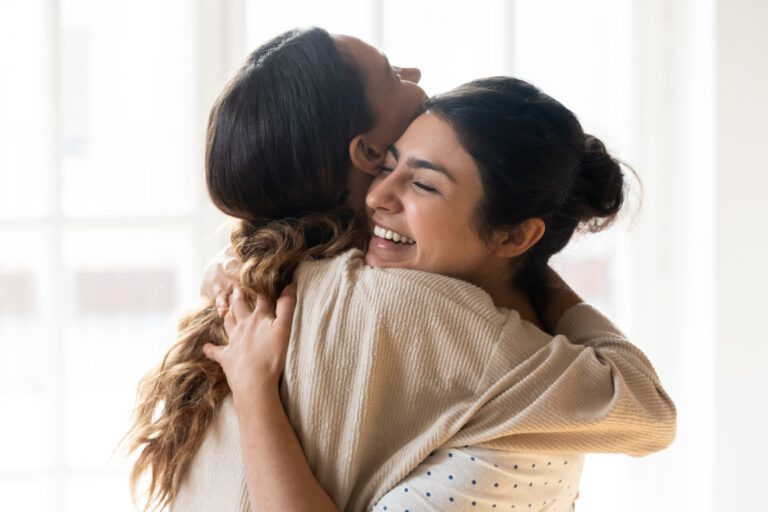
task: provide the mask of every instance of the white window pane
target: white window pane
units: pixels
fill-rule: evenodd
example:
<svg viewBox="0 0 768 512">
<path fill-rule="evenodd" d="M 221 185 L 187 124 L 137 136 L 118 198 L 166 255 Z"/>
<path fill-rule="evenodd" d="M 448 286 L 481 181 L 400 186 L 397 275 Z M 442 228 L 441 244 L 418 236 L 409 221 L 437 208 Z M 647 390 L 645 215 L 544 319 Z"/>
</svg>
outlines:
<svg viewBox="0 0 768 512">
<path fill-rule="evenodd" d="M 70 298 L 64 331 L 64 374 L 67 399 L 65 434 L 67 464 L 72 467 L 102 467 L 107 464 L 117 443 L 128 427 L 137 385 L 141 377 L 158 362 L 174 340 L 181 300 L 187 308 L 198 300 L 199 273 L 194 264 L 193 230 L 185 228 L 136 227 L 132 228 L 82 228 L 65 230 L 63 241 L 63 259 L 67 294 Z"/>
<path fill-rule="evenodd" d="M 49 426 L 53 424 L 53 419 L 50 414 L 50 401 L 41 394 L 2 393 L 0 397 L 0 410 L 4 411 L 2 424 L 0 428 L 0 471 L 38 470 L 48 468 L 52 465 L 53 449 L 49 432 Z"/>
<path fill-rule="evenodd" d="M 56 341 L 51 328 L 50 295 L 46 289 L 51 280 L 45 256 L 50 253 L 41 233 L 34 230 L 17 229 L 11 230 L 0 230 L 0 245 L 4 249 L 0 254 L 0 361 L 0 411 L 15 411 L 12 415 L 4 415 L 4 420 L 0 424 L 0 471 L 48 468 L 52 463 L 52 449 L 49 429 L 51 424 L 49 392 L 52 384 L 51 375 L 56 361 L 51 360 L 51 347 Z"/>
<path fill-rule="evenodd" d="M 247 0 L 246 9 L 247 30 L 246 34 L 247 48 L 251 51 L 269 39 L 289 29 L 313 26 L 321 27 L 333 33 L 355 36 L 370 42 L 374 33 L 374 21 L 371 2 L 358 0 L 325 0 L 321 2 L 314 0 L 288 0 L 280 2 L 265 2 L 257 0 Z"/>
<path fill-rule="evenodd" d="M 45 355 L 44 347 L 51 341 L 48 337 L 52 335 L 46 328 L 51 319 L 44 304 L 50 297 L 46 295 L 51 277 L 46 255 L 50 253 L 42 232 L 30 229 L 0 229 L 0 245 L 4 248 L 0 255 L 0 348 L 3 352 L 0 362 L 0 394 L 9 391 L 42 392 L 44 385 L 43 381 L 47 368 L 42 360 Z"/>
<path fill-rule="evenodd" d="M 196 167 L 202 140 L 197 140 L 203 122 L 195 117 L 195 77 L 192 11 L 184 0 L 158 2 L 143 0 L 129 2 L 74 0 L 63 0 L 61 4 L 62 134 L 62 192 L 63 212 L 68 216 L 170 215 L 189 213 L 193 207 L 197 189 L 203 178 L 202 170 Z"/>
<path fill-rule="evenodd" d="M 562 252 L 553 257 L 551 263 L 569 285 L 587 302 L 593 305 L 610 317 L 614 317 L 616 306 L 615 260 L 616 256 L 616 232 L 612 229 L 599 233 L 577 233 Z"/>
<path fill-rule="evenodd" d="M 64 330 L 67 388 L 71 391 L 90 391 L 95 381 L 107 386 L 136 385 L 138 369 L 149 368 L 173 341 L 179 309 L 199 302 L 199 272 L 194 265 L 192 229 L 183 228 L 145 228 L 86 228 L 65 230 L 63 253 L 67 294 L 70 298 Z"/>
<path fill-rule="evenodd" d="M 603 140 L 610 149 L 620 149 L 625 154 L 631 141 L 632 97 L 631 93 L 632 35 L 630 0 L 519 0 L 515 2 L 514 27 L 514 75 L 534 84 L 575 112 L 587 132 L 593 133 Z"/>
<path fill-rule="evenodd" d="M 504 0 L 483 0 L 481 8 L 470 8 L 463 2 L 388 0 L 382 3 L 383 15 L 383 36 L 382 47 L 393 65 L 404 67 L 419 67 L 422 72 L 421 84 L 430 95 L 442 92 L 473 79 L 505 73 L 504 52 Z"/>
<path fill-rule="evenodd" d="M 68 394 L 65 420 L 66 440 L 65 447 L 67 467 L 77 469 L 106 468 L 112 466 L 127 467 L 127 461 L 123 459 L 124 447 L 116 451 L 119 443 L 129 428 L 132 410 L 135 403 L 135 389 L 138 382 L 138 377 L 130 385 L 123 381 L 119 387 L 115 381 L 94 386 L 92 391 L 84 392 L 76 391 Z"/>
<path fill-rule="evenodd" d="M 60 509 L 69 512 L 136 512 L 137 508 L 131 507 L 130 493 L 128 485 L 128 476 L 127 472 L 122 476 L 109 476 L 75 477 L 68 480 L 66 491 L 67 499 L 66 507 Z"/>
<path fill-rule="evenodd" d="M 37 512 L 48 512 L 52 510 L 49 498 L 49 487 L 43 479 L 26 480 L 18 479 L 12 479 L 8 481 L 0 481 L 0 504 L 3 510 L 12 511 Z"/>
<path fill-rule="evenodd" d="M 50 198 L 48 173 L 51 164 L 52 132 L 50 128 L 53 91 L 49 88 L 52 79 L 49 41 L 47 37 L 45 3 L 41 0 L 3 0 L 0 4 L 0 60 L 4 69 L 0 75 L 0 217 L 38 217 L 47 214 Z"/>
</svg>

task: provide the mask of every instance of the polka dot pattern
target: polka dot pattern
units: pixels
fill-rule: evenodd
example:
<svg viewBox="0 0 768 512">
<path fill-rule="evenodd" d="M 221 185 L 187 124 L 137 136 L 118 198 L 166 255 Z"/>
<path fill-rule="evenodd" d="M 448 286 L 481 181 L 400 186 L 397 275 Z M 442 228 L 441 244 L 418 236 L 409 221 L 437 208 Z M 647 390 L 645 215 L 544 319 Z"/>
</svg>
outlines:
<svg viewBox="0 0 768 512">
<path fill-rule="evenodd" d="M 409 475 L 387 494 L 373 507 L 372 511 L 412 511 L 517 510 L 544 512 L 572 512 L 585 456 L 581 454 L 523 454 L 470 446 L 465 447 L 436 450 Z"/>
</svg>

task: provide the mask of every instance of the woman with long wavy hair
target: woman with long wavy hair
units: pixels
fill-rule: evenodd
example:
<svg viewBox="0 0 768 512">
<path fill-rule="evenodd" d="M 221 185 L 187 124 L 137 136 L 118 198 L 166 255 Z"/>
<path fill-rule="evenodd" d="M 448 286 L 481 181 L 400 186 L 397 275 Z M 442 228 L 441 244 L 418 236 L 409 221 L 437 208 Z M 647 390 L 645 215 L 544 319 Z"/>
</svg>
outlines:
<svg viewBox="0 0 768 512">
<path fill-rule="evenodd" d="M 276 300 L 302 261 L 331 257 L 363 244 L 365 232 L 357 209 L 387 147 L 407 126 L 426 94 L 416 85 L 420 73 L 415 69 L 384 67 L 371 71 L 377 74 L 367 88 L 352 54 L 368 52 L 361 60 L 367 62 L 374 49 L 352 38 L 332 37 L 322 29 L 288 31 L 257 48 L 227 84 L 211 110 L 206 138 L 206 179 L 213 202 L 226 213 L 242 220 L 231 235 L 233 250 L 244 263 L 240 282 L 250 296 L 262 295 Z M 185 316 L 179 323 L 179 336 L 160 364 L 140 382 L 133 425 L 125 438 L 129 451 L 139 451 L 131 476 L 134 491 L 143 473 L 150 472 L 147 507 L 168 505 L 178 493 L 182 479 L 229 390 L 222 368 L 205 357 L 201 348 L 206 342 L 225 343 L 227 338 L 213 299 L 202 308 Z"/>
</svg>

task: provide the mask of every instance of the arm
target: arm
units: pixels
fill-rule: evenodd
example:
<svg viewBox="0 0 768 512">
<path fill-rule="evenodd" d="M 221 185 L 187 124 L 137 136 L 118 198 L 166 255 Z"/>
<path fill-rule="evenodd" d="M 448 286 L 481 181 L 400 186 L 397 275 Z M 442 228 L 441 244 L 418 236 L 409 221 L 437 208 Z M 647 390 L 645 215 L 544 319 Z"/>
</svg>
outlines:
<svg viewBox="0 0 768 512">
<path fill-rule="evenodd" d="M 622 453 L 634 456 L 642 456 L 664 449 L 674 441 L 676 426 L 676 407 L 662 386 L 653 366 L 643 352 L 627 340 L 618 328 L 591 306 L 582 303 L 571 307 L 558 322 L 555 330 L 568 336 L 558 335 L 508 373 L 498 370 L 485 377 L 490 382 L 499 383 L 491 388 L 490 398 L 464 427 L 464 431 L 452 441 L 458 444 L 478 444 L 499 449 L 533 451 L 566 451 L 606 453 Z M 505 435 L 494 439 L 476 435 L 491 428 L 505 431 Z M 500 422 L 497 413 L 504 410 L 509 416 Z"/>
<path fill-rule="evenodd" d="M 233 293 L 229 312 L 225 317 L 225 328 L 231 341 L 228 346 L 204 345 L 205 355 L 221 364 L 231 388 L 240 431 L 241 449 L 252 511 L 295 511 L 336 512 L 338 509 L 314 477 L 280 400 L 278 384 L 283 371 L 296 297 L 295 285 L 285 290 L 277 302 L 273 313 L 271 305 L 262 299 L 257 300 L 255 309 L 251 311 L 238 289 Z"/>
</svg>

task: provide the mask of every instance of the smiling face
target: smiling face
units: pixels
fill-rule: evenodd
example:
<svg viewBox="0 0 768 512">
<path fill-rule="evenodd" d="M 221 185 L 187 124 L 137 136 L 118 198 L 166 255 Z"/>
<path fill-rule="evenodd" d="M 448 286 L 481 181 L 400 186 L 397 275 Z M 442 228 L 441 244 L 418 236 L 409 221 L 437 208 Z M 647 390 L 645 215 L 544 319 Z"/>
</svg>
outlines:
<svg viewBox="0 0 768 512">
<path fill-rule="evenodd" d="M 484 281 L 483 276 L 490 271 L 498 272 L 500 260 L 495 254 L 495 246 L 481 239 L 476 227 L 478 206 L 484 195 L 479 169 L 470 155 L 464 150 L 451 126 L 433 114 L 428 112 L 418 117 L 388 152 L 382 171 L 374 180 L 367 196 L 371 224 L 374 232 L 364 261 L 371 266 L 405 268 L 444 274 L 478 284 Z"/>
</svg>

